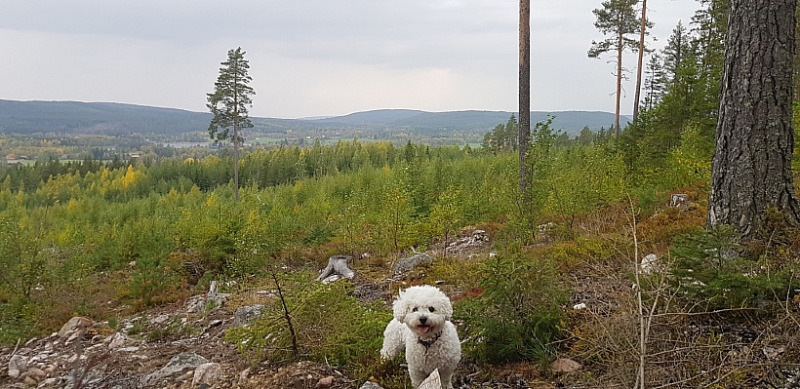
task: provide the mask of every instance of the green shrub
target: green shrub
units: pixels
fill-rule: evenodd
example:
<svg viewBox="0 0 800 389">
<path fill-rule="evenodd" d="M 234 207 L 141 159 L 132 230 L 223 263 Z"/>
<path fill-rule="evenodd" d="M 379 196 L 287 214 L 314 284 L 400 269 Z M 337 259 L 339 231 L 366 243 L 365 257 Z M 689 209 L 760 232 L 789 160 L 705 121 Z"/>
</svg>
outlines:
<svg viewBox="0 0 800 389">
<path fill-rule="evenodd" d="M 41 314 L 40 308 L 30 301 L 22 299 L 16 299 L 12 301 L 6 301 L 4 296 L 0 295 L 0 344 L 13 344 L 18 341 L 28 339 L 36 335 L 36 323 Z"/>
<path fill-rule="evenodd" d="M 119 297 L 132 299 L 135 308 L 140 309 L 157 305 L 176 301 L 187 296 L 187 291 L 181 289 L 180 276 L 172 270 L 161 264 L 159 260 L 152 258 L 140 258 L 132 272 L 130 281 Z"/>
<path fill-rule="evenodd" d="M 617 252 L 611 241 L 591 236 L 577 238 L 573 241 L 559 242 L 553 245 L 551 252 L 552 259 L 556 261 L 561 267 L 569 267 L 581 262 L 595 264 L 609 262 L 617 253 Z"/>
<path fill-rule="evenodd" d="M 300 357 L 341 366 L 365 365 L 376 361 L 381 346 L 383 330 L 392 317 L 390 310 L 381 304 L 363 305 L 349 295 L 353 284 L 341 281 L 326 285 L 314 280 L 316 273 L 309 271 L 301 271 L 294 274 L 284 274 L 278 279 L 287 305 L 297 340 L 298 355 L 292 355 L 292 336 L 289 330 L 283 307 L 279 300 L 262 312 L 261 317 L 247 327 L 231 329 L 226 335 L 226 340 L 237 344 L 238 350 L 255 362 L 265 359 L 275 362 L 286 362 Z"/>
<path fill-rule="evenodd" d="M 679 237 L 669 250 L 675 261 L 671 272 L 673 276 L 672 282 L 674 287 L 678 288 L 684 298 L 702 309 L 721 309 L 747 307 L 759 307 L 778 298 L 784 297 L 791 278 L 786 269 L 774 268 L 767 263 L 767 258 L 750 259 L 741 255 L 744 249 L 739 243 L 738 233 L 731 226 L 719 226 L 712 229 L 707 229 Z"/>
<path fill-rule="evenodd" d="M 462 337 L 472 341 L 465 343 L 465 352 L 472 355 L 478 362 L 501 363 L 521 361 L 545 361 L 550 357 L 554 348 L 553 342 L 561 336 L 560 326 L 565 317 L 559 306 L 567 299 L 566 290 L 551 260 L 539 258 L 528 258 L 520 254 L 498 256 L 488 261 L 482 270 L 481 295 L 457 302 L 456 318 L 464 322 Z"/>
</svg>

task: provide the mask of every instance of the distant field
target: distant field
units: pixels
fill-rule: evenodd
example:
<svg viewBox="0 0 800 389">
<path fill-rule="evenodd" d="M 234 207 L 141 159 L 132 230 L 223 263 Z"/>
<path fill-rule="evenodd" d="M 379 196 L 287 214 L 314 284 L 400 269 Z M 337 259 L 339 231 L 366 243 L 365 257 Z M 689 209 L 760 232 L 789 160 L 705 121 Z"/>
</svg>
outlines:
<svg viewBox="0 0 800 389">
<path fill-rule="evenodd" d="M 18 165 L 16 164 L 27 166 L 33 165 L 38 161 L 35 159 L 15 159 L 11 160 L 5 160 L 6 164 L 9 165 Z M 82 160 L 76 159 L 61 159 L 58 161 L 62 163 L 77 162 L 82 162 Z"/>
<path fill-rule="evenodd" d="M 251 143 L 256 144 L 263 145 L 267 145 L 276 144 L 281 142 L 284 141 L 284 138 L 261 137 L 260 137 L 252 140 Z"/>
</svg>

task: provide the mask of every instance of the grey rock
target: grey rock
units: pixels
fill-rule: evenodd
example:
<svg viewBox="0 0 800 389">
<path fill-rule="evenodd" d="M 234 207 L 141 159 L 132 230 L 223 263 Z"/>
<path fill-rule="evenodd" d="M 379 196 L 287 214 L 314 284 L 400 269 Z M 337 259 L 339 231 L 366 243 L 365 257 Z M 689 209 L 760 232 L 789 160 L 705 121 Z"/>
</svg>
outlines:
<svg viewBox="0 0 800 389">
<path fill-rule="evenodd" d="M 246 368 L 246 369 L 239 373 L 238 380 L 238 382 L 237 380 L 239 386 L 243 386 L 249 381 L 250 369 L 251 368 Z"/>
<path fill-rule="evenodd" d="M 438 369 L 434 369 L 432 373 L 420 383 L 418 389 L 442 389 L 443 387 Z M 450 389 L 451 387 L 447 388 Z"/>
<path fill-rule="evenodd" d="M 688 203 L 688 195 L 686 194 L 672 194 L 671 197 L 670 205 L 673 207 L 680 207 Z"/>
<path fill-rule="evenodd" d="M 209 287 L 209 291 L 206 295 L 206 304 L 213 302 L 216 307 L 220 307 L 224 305 L 224 304 L 231 295 L 228 293 L 222 293 L 218 292 L 218 281 L 212 281 Z"/>
<path fill-rule="evenodd" d="M 8 376 L 12 378 L 18 378 L 22 372 L 26 370 L 28 366 L 28 362 L 27 358 L 18 354 L 11 357 L 8 364 Z"/>
<path fill-rule="evenodd" d="M 186 303 L 187 313 L 197 313 L 201 312 L 204 308 L 206 302 L 204 297 L 199 295 L 200 296 L 194 296 L 188 299 Z"/>
<path fill-rule="evenodd" d="M 383 389 L 381 386 L 376 383 L 369 381 L 365 382 L 359 389 Z"/>
<path fill-rule="evenodd" d="M 151 324 L 158 325 L 162 325 L 166 323 L 170 320 L 170 316 L 166 314 L 162 314 L 150 320 Z"/>
<path fill-rule="evenodd" d="M 145 386 L 154 384 L 168 377 L 185 372 L 185 371 L 194 369 L 203 364 L 208 363 L 207 359 L 194 353 L 182 353 L 173 357 L 163 368 L 144 377 L 143 382 Z"/>
<path fill-rule="evenodd" d="M 220 380 L 223 376 L 223 372 L 221 366 L 217 363 L 205 363 L 200 365 L 195 369 L 192 381 L 192 387 L 197 387 L 201 384 L 212 385 Z"/>
<path fill-rule="evenodd" d="M 651 274 L 660 270 L 661 267 L 657 255 L 652 253 L 642 258 L 641 263 L 641 270 L 643 274 Z"/>
<path fill-rule="evenodd" d="M 326 376 L 326 377 L 319 379 L 316 385 L 315 386 L 316 389 L 328 388 L 332 386 L 334 380 L 334 376 Z"/>
<path fill-rule="evenodd" d="M 123 347 L 128 340 L 127 336 L 124 334 L 120 332 L 116 332 L 111 338 L 109 342 L 108 347 L 110 349 L 117 349 Z"/>
<path fill-rule="evenodd" d="M 556 373 L 569 373 L 577 371 L 582 368 L 582 364 L 570 359 L 562 358 L 555 361 L 551 364 L 551 370 Z"/>
<path fill-rule="evenodd" d="M 784 347 L 777 347 L 779 348 L 771 347 L 768 346 L 764 348 L 763 347 L 762 352 L 767 359 L 771 361 L 775 361 L 778 360 L 779 356 L 783 354 L 786 350 L 786 348 Z"/>
<path fill-rule="evenodd" d="M 244 306 L 236 309 L 234 313 L 234 326 L 239 327 L 243 326 L 247 324 L 260 315 L 262 311 L 267 307 L 261 304 L 255 304 L 257 305 Z"/>
<path fill-rule="evenodd" d="M 47 375 L 44 371 L 40 369 L 35 367 L 32 367 L 28 369 L 29 370 L 25 373 L 27 377 L 31 377 L 37 381 L 38 382 L 44 379 Z"/>
<path fill-rule="evenodd" d="M 397 276 L 402 275 L 412 270 L 416 267 L 422 265 L 429 265 L 433 263 L 433 257 L 425 253 L 415 253 L 413 256 L 406 258 L 399 259 L 395 264 L 393 271 L 393 276 Z"/>
<path fill-rule="evenodd" d="M 78 330 L 86 328 L 91 326 L 95 323 L 92 320 L 84 317 L 77 316 L 72 318 L 66 323 L 62 327 L 58 333 L 59 337 L 68 337 Z"/>
</svg>

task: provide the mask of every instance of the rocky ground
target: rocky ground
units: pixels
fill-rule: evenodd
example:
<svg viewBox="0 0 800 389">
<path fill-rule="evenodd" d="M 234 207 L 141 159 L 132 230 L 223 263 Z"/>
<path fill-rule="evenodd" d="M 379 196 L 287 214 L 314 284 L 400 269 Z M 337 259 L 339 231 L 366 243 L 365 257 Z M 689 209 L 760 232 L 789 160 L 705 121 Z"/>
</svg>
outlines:
<svg viewBox="0 0 800 389">
<path fill-rule="evenodd" d="M 355 379 L 336 366 L 304 361 L 278 367 L 268 363 L 254 363 L 243 358 L 234 345 L 222 340 L 229 329 L 244 325 L 257 316 L 262 308 L 277 301 L 276 291 L 238 285 L 225 285 L 221 288 L 235 292 L 221 294 L 216 282 L 212 282 L 208 292 L 177 303 L 152 309 L 109 323 L 81 317 L 71 318 L 60 330 L 46 337 L 24 340 L 13 346 L 0 347 L 0 388 L 216 388 L 381 389 L 382 372 L 375 372 L 376 382 Z M 570 359 L 559 359 L 549 366 L 523 364 L 499 367 L 475 365 L 465 355 L 455 376 L 455 387 L 459 389 L 540 389 L 606 387 L 607 382 L 628 382 L 635 369 L 625 357 L 631 353 L 635 326 L 632 308 L 619 305 L 631 301 L 631 285 L 624 272 L 575 266 L 570 272 L 572 301 L 566 307 L 573 322 L 570 357 L 585 362 L 585 367 Z M 714 315 L 678 315 L 661 317 L 652 327 L 653 333 L 649 342 L 649 374 L 673 377 L 671 371 L 680 367 L 691 380 L 720 388 L 800 388 L 800 367 L 788 361 L 796 361 L 800 340 L 797 331 L 800 309 L 793 305 L 780 320 L 762 323 L 756 320 L 734 324 L 716 319 Z M 392 288 L 403 282 L 405 272 L 422 270 L 443 252 L 439 246 L 437 252 L 413 253 L 397 261 L 391 269 L 381 267 L 380 281 L 341 269 L 352 264 L 352 257 L 333 256 L 328 267 L 320 272 L 319 282 L 351 282 L 356 284 L 352 295 L 362 301 L 391 301 Z M 448 245 L 447 256 L 464 258 L 493 257 L 488 235 L 479 229 L 459 237 Z M 663 387 L 685 387 L 678 381 Z M 658 266 L 656 257 L 644 262 Z M 699 373 L 693 371 L 694 366 L 703 366 Z"/>
<path fill-rule="evenodd" d="M 346 388 L 354 387 L 354 382 L 332 368 L 311 363 L 303 362 L 276 370 L 250 366 L 242 359 L 234 346 L 222 340 L 222 334 L 242 318 L 224 307 L 214 309 L 208 314 L 199 317 L 185 307 L 166 307 L 123 320 L 120 331 L 114 331 L 104 322 L 97 323 L 85 318 L 72 318 L 60 331 L 42 339 L 32 339 L 22 344 L 0 350 L 0 364 L 9 368 L 0 381 L 0 386 L 7 388 L 146 388 L 306 388 L 311 387 Z"/>
<path fill-rule="evenodd" d="M 74 317 L 58 331 L 46 337 L 26 340 L 12 347 L 0 348 L 0 377 L 0 387 L 5 388 L 241 388 L 349 388 L 380 389 L 378 383 L 357 381 L 331 366 L 305 361 L 277 368 L 263 364 L 253 366 L 244 360 L 233 345 L 222 340 L 228 328 L 243 325 L 257 315 L 261 304 L 252 304 L 233 309 L 226 302 L 237 299 L 236 295 L 220 293 L 215 281 L 207 293 L 177 304 L 157 308 L 122 319 L 118 323 L 98 322 L 86 317 Z M 456 386 L 467 388 L 509 388 L 554 387 L 548 384 L 534 385 L 519 374 L 507 376 L 499 380 L 487 380 L 477 367 L 464 362 Z M 454 241 L 447 250 L 452 255 L 472 255 L 489 249 L 486 232 L 478 231 Z M 429 262 L 433 258 L 423 253 L 416 253 L 405 260 L 398 261 L 393 272 L 393 278 L 417 265 Z M 368 295 L 369 299 L 383 298 L 388 300 L 392 297 L 387 285 L 378 288 L 373 284 L 357 285 L 356 292 Z M 246 291 L 248 301 L 271 303 L 275 298 L 273 290 Z"/>
</svg>

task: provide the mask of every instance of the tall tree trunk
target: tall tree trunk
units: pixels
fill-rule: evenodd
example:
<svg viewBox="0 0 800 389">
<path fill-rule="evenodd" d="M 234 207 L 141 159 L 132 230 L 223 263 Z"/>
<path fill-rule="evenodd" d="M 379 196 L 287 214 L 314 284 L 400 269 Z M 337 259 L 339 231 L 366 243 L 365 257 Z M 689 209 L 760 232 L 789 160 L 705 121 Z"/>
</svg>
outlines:
<svg viewBox="0 0 800 389">
<path fill-rule="evenodd" d="M 525 158 L 528 148 L 530 133 L 530 0 L 520 0 L 519 39 L 519 116 L 518 132 L 519 152 L 519 187 L 526 205 L 528 200 L 527 191 L 527 182 L 525 162 Z"/>
<path fill-rule="evenodd" d="M 235 122 L 234 127 L 234 139 L 233 143 L 234 149 L 234 202 L 239 202 L 239 153 L 240 149 L 239 140 L 239 124 Z"/>
<path fill-rule="evenodd" d="M 791 165 L 793 150 L 792 103 L 793 93 L 793 57 L 795 49 L 796 10 L 797 0 L 737 0 L 731 2 L 726 48 L 719 117 L 716 133 L 716 145 L 712 165 L 712 183 L 709 204 L 708 225 L 732 224 L 744 236 L 756 235 L 765 224 L 767 210 L 772 209 L 779 211 L 787 223 L 797 224 L 800 211 L 794 189 Z"/>
<path fill-rule="evenodd" d="M 800 51 L 795 47 L 794 64 L 794 97 L 795 101 L 800 101 Z M 800 41 L 800 3 L 796 9 L 796 42 Z"/>
<path fill-rule="evenodd" d="M 239 92 L 238 88 L 239 82 L 239 75 L 238 60 L 235 65 L 234 86 L 234 107 L 233 130 L 234 164 L 234 202 L 238 204 L 239 198 L 239 162 L 238 164 L 239 156 L 239 129 L 240 125 L 239 120 Z"/>
<path fill-rule="evenodd" d="M 618 34 L 617 59 L 617 75 L 616 96 L 615 119 L 615 135 L 617 139 L 619 139 L 620 133 L 620 114 L 622 75 L 623 68 L 622 66 L 622 62 L 624 47 L 624 36 L 622 31 L 620 30 Z"/>
<path fill-rule="evenodd" d="M 636 86 L 633 113 L 633 122 L 635 123 L 637 119 L 639 109 L 642 73 L 643 60 L 645 48 L 645 37 L 647 25 L 646 12 L 647 7 L 646 6 L 647 0 L 642 0 L 642 15 L 641 19 L 639 47 L 637 71 Z"/>
</svg>

